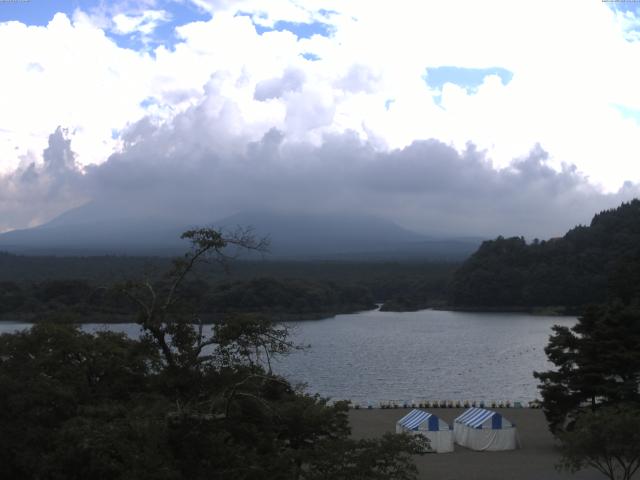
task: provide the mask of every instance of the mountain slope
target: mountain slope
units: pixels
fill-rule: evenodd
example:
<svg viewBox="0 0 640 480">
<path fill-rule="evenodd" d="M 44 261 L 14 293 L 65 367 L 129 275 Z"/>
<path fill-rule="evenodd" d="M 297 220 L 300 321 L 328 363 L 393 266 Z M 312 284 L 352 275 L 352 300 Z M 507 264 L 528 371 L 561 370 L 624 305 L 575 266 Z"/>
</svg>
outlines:
<svg viewBox="0 0 640 480">
<path fill-rule="evenodd" d="M 331 254 L 347 254 L 390 250 L 408 244 L 423 241 L 427 238 L 405 229 L 391 222 L 379 218 L 359 215 L 323 215 L 277 214 L 269 212 L 243 212 L 214 223 L 221 228 L 232 229 L 236 226 L 252 226 L 257 236 L 268 236 L 271 240 L 271 253 L 278 256 L 300 256 L 308 255 L 321 256 Z"/>
<path fill-rule="evenodd" d="M 527 244 L 522 237 L 502 238 L 486 242 L 455 272 L 450 291 L 450 302 L 456 306 L 497 307 L 523 307 L 558 306 L 577 307 L 600 302 L 612 297 L 626 301 L 638 295 L 640 287 L 640 201 L 636 199 L 617 208 L 596 214 L 589 226 L 578 226 L 569 231 L 565 237 Z"/>
<path fill-rule="evenodd" d="M 375 217 L 351 214 L 319 215 L 285 214 L 262 211 L 241 213 L 213 222 L 213 226 L 227 230 L 243 227 L 252 226 L 257 236 L 268 236 L 271 240 L 270 258 L 376 259 L 433 258 L 452 260 L 459 260 L 469 255 L 479 244 L 479 239 L 432 239 L 400 227 L 392 222 Z M 182 252 L 189 246 L 179 238 L 181 233 L 189 228 L 207 223 L 193 219 L 185 218 L 179 219 L 150 216 L 129 206 L 115 207 L 91 203 L 67 212 L 39 227 L 0 234 L 0 249 L 15 253 L 73 255 L 113 254 L 154 255 L 174 255 Z"/>
<path fill-rule="evenodd" d="M 173 254 L 186 248 L 187 244 L 178 238 L 187 226 L 184 222 L 150 217 L 128 209 L 109 208 L 95 203 L 90 203 L 64 213 L 45 224 L 34 228 L 10 231 L 0 236 L 0 250 L 18 253 L 35 254 L 124 254 Z"/>
</svg>

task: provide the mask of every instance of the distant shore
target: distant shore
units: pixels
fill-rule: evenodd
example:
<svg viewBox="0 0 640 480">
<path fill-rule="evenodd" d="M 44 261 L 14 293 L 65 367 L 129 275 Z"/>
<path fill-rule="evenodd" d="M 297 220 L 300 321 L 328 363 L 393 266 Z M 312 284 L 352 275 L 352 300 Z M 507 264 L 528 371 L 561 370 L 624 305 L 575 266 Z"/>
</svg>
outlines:
<svg viewBox="0 0 640 480">
<path fill-rule="evenodd" d="M 378 310 L 388 313 L 404 313 L 425 310 L 431 310 L 478 313 L 518 313 L 545 316 L 577 316 L 581 314 L 580 310 L 563 307 L 464 307 L 439 304 L 412 309 L 385 310 L 382 303 L 369 309 L 356 308 L 335 311 L 309 312 L 305 313 L 271 312 L 236 312 L 240 315 L 261 315 L 269 318 L 275 322 L 309 321 L 320 320 L 341 315 L 354 314 L 366 311 Z M 56 323 L 87 324 L 91 323 L 108 324 L 136 323 L 136 314 L 93 312 L 80 312 L 69 310 L 65 311 L 31 313 L 21 312 L 11 312 L 0 314 L 0 321 L 7 321 L 29 323 L 52 322 Z M 203 323 L 208 325 L 218 323 L 227 315 L 235 315 L 234 311 L 225 313 L 200 314 Z"/>
<path fill-rule="evenodd" d="M 446 454 L 428 454 L 414 457 L 420 473 L 419 479 L 432 480 L 602 480 L 602 475 L 594 470 L 582 471 L 575 474 L 556 471 L 555 466 L 560 458 L 555 440 L 549 431 L 542 411 L 537 409 L 520 408 L 494 409 L 516 424 L 521 445 L 520 450 L 497 452 L 477 452 L 455 445 L 455 452 Z M 395 432 L 395 422 L 407 413 L 410 409 L 354 409 L 349 411 L 349 417 L 353 438 L 376 438 L 387 432 Z M 441 409 L 435 408 L 426 409 L 451 424 L 465 409 L 451 408 Z"/>
<path fill-rule="evenodd" d="M 544 316 L 578 316 L 582 314 L 583 308 L 579 307 L 554 306 L 536 307 L 501 306 L 496 307 L 478 306 L 459 306 L 447 305 L 445 306 L 440 306 L 428 307 L 436 310 L 481 313 L 519 313 Z"/>
<path fill-rule="evenodd" d="M 40 312 L 36 313 L 14 312 L 0 314 L 0 322 L 37 323 L 47 322 L 77 324 L 113 324 L 136 323 L 137 313 L 126 314 L 122 313 L 87 312 L 76 312 L 71 310 L 60 312 Z M 225 316 L 242 315 L 252 315 L 266 317 L 277 323 L 296 321 L 309 321 L 320 320 L 333 317 L 337 315 L 353 314 L 365 311 L 377 310 L 377 306 L 364 310 L 360 308 L 331 311 L 299 313 L 247 312 L 234 312 L 207 314 L 198 315 L 206 326 L 221 322 Z"/>
</svg>

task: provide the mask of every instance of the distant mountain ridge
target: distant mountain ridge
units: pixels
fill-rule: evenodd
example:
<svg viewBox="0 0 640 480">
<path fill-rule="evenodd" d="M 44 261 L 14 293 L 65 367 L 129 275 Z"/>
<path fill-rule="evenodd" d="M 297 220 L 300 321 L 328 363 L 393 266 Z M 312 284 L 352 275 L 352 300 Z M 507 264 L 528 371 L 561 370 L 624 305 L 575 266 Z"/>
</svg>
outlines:
<svg viewBox="0 0 640 480">
<path fill-rule="evenodd" d="M 589 226 L 579 226 L 572 229 L 563 237 L 529 244 L 522 237 L 504 238 L 483 242 L 479 249 L 456 271 L 450 287 L 450 302 L 456 307 L 537 307 L 552 306 L 579 307 L 613 298 L 628 301 L 632 298 L 640 298 L 640 200 L 635 199 L 614 209 L 603 211 L 594 216 Z"/>
<path fill-rule="evenodd" d="M 185 223 L 178 220 L 165 220 L 146 216 L 131 209 L 108 207 L 92 202 L 64 213 L 44 224 L 33 228 L 10 231 L 0 235 L 0 249 L 14 253 L 37 254 L 89 255 L 98 254 L 141 254 L 147 252 L 154 254 L 171 254 L 186 248 L 187 244 L 178 237 L 186 228 Z"/>
<path fill-rule="evenodd" d="M 270 258 L 320 259 L 324 258 L 345 259 L 355 256 L 359 259 L 424 258 L 460 260 L 472 253 L 481 241 L 476 238 L 431 238 L 406 229 L 392 222 L 377 217 L 354 214 L 309 214 L 277 213 L 265 211 L 251 211 L 237 214 L 209 223 L 217 228 L 232 230 L 238 227 L 253 226 L 256 236 L 268 236 L 271 240 Z M 206 225 L 197 219 L 151 217 L 130 208 L 115 209 L 111 206 L 90 203 L 69 211 L 38 227 L 8 232 L 0 236 L 0 249 L 14 253 L 33 254 L 84 255 L 118 254 L 139 255 L 173 255 L 182 253 L 189 245 L 179 238 L 182 232 L 197 225 Z"/>
</svg>

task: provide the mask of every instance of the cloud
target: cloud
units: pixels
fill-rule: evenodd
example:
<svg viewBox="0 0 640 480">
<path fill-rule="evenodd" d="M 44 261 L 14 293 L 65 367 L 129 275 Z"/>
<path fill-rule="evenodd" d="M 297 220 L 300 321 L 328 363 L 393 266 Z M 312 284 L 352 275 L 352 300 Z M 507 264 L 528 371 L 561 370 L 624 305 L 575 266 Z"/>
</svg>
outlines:
<svg viewBox="0 0 640 480">
<path fill-rule="evenodd" d="M 229 130 L 238 109 L 231 104 L 219 101 L 219 91 L 209 86 L 207 98 L 169 121 L 158 123 L 147 117 L 123 132 L 123 148 L 104 163 L 80 168 L 60 127 L 51 136 L 41 164 L 33 162 L 0 179 L 3 197 L 0 203 L 0 218 L 7 219 L 2 226 L 28 225 L 90 199 L 103 206 L 111 217 L 136 215 L 190 223 L 209 223 L 243 210 L 269 210 L 293 213 L 362 213 L 387 218 L 414 230 L 433 235 L 521 235 L 545 238 L 559 235 L 578 223 L 587 223 L 594 213 L 640 195 L 640 185 L 628 183 L 616 193 L 604 194 L 573 166 L 565 166 L 559 171 L 549 165 L 548 154 L 539 145 L 504 168 L 496 168 L 486 152 L 469 143 L 462 152 L 436 139 L 415 141 L 406 147 L 382 151 L 353 132 L 325 134 L 320 144 L 298 140 L 273 127 L 256 140 Z"/>
<path fill-rule="evenodd" d="M 631 11 L 614 11 L 602 2 L 567 1 L 548 9 L 531 4 L 522 5 L 482 2 L 465 5 L 465 16 L 461 19 L 458 6 L 439 2 L 399 2 L 392 8 L 386 2 L 292 1 L 266 2 L 256 1 L 199 0 L 190 2 L 209 12 L 211 18 L 172 25 L 166 44 L 137 51 L 119 46 L 108 34 L 116 17 L 122 32 L 151 29 L 173 14 L 171 2 L 144 2 L 138 6 L 121 1 L 103 12 L 76 10 L 71 18 L 58 13 L 46 27 L 29 27 L 16 21 L 0 24 L 0 41 L 14 47 L 0 51 L 0 60 L 10 74 L 0 77 L 0 89 L 12 92 L 0 110 L 0 121 L 10 132 L 0 132 L 0 170 L 9 171 L 17 166 L 20 156 L 40 153 L 46 145 L 49 133 L 60 123 L 68 127 L 81 165 L 103 163 L 118 146 L 119 139 L 110 137 L 149 114 L 168 119 L 199 101 L 205 93 L 203 87 L 213 75 L 228 77 L 224 94 L 238 105 L 239 114 L 255 137 L 274 127 L 318 143 L 323 134 L 354 131 L 364 140 L 399 149 L 419 139 L 436 138 L 462 151 L 469 140 L 489 152 L 497 166 L 505 166 L 515 157 L 524 155 L 538 142 L 549 152 L 549 163 L 559 170 L 563 162 L 574 164 L 610 191 L 616 191 L 625 180 L 640 181 L 639 123 L 620 112 L 640 110 L 640 71 L 634 68 L 640 45 L 632 34 L 637 30 L 638 15 Z M 425 72 L 446 68 L 459 72 L 512 72 L 511 82 L 486 74 L 469 89 L 450 83 L 434 87 L 425 82 Z M 279 22 L 302 25 L 321 23 L 330 27 L 330 34 L 302 38 L 287 30 L 258 34 L 255 28 L 274 29 Z M 305 60 L 312 53 L 316 61 Z"/>
<path fill-rule="evenodd" d="M 23 156 L 21 165 L 12 173 L 0 176 L 0 232 L 15 228 L 21 228 L 35 226 L 66 210 L 80 205 L 88 200 L 84 192 L 83 178 L 79 167 L 75 161 L 75 156 L 62 128 L 58 127 L 49 137 L 47 146 L 42 153 L 43 162 L 38 162 L 33 158 Z"/>
<path fill-rule="evenodd" d="M 305 77 L 304 72 L 298 69 L 287 69 L 281 77 L 261 81 L 257 83 L 255 88 L 254 99 L 259 101 L 263 101 L 275 98 L 280 98 L 287 92 L 292 92 L 299 91 L 304 83 Z"/>
<path fill-rule="evenodd" d="M 267 209 L 282 211 L 326 213 L 349 212 L 373 214 L 396 221 L 407 227 L 430 234 L 495 236 L 499 234 L 547 237 L 559 235 L 578 223 L 587 223 L 595 212 L 611 207 L 640 194 L 640 185 L 630 183 L 616 193 L 604 194 L 573 167 L 567 166 L 558 171 L 549 165 L 547 153 L 539 146 L 501 170 L 495 168 L 485 153 L 470 143 L 462 153 L 438 140 L 421 140 L 400 149 L 381 151 L 352 132 L 326 135 L 319 146 L 306 142 L 289 141 L 283 132 L 273 128 L 259 140 L 245 143 L 224 134 L 204 142 L 198 131 L 188 138 L 181 124 L 217 123 L 221 116 L 211 118 L 205 110 L 196 108 L 184 114 L 185 119 L 156 128 L 144 126 L 145 134 L 131 147 L 90 172 L 91 191 L 100 192 L 103 199 L 132 196 L 130 202 L 145 203 L 151 209 L 158 207 L 177 216 L 190 216 L 204 223 L 244 210 Z"/>
<path fill-rule="evenodd" d="M 376 91 L 376 84 L 381 80 L 379 76 L 374 73 L 370 68 L 362 65 L 354 64 L 350 68 L 346 75 L 338 80 L 335 85 L 345 91 L 354 93 L 361 92 L 372 93 Z"/>
<path fill-rule="evenodd" d="M 640 111 L 640 71 L 634 66 L 640 47 L 633 34 L 638 18 L 633 12 L 614 12 L 601 2 L 568 1 L 546 9 L 534 4 L 471 2 L 461 17 L 459 5 L 442 2 L 345 2 L 324 0 L 265 2 L 254 1 L 192 0 L 211 16 L 176 26 L 177 43 L 136 50 L 119 46 L 108 33 L 113 23 L 78 9 L 71 17 L 59 13 L 45 27 L 31 27 L 18 22 L 0 23 L 0 43 L 13 46 L 0 51 L 0 61 L 9 74 L 0 76 L 0 88 L 4 93 L 0 115 L 0 164 L 4 229 L 39 223 L 64 207 L 93 198 L 108 200 L 135 195 L 142 202 L 165 204 L 169 215 L 193 208 L 208 216 L 228 213 L 260 203 L 277 208 L 303 204 L 312 209 L 348 208 L 382 214 L 419 230 L 470 233 L 556 234 L 635 193 L 640 176 L 640 125 L 630 112 Z M 42 155 L 58 125 L 67 126 L 66 140 L 72 140 L 74 169 L 67 165 L 58 172 Z M 449 82 L 434 86 L 425 82 L 425 71 L 445 67 L 482 73 L 471 89 Z M 155 20 L 143 11 L 172 11 L 168 2 L 146 2 L 140 11 L 121 10 L 121 31 L 150 28 Z M 329 34 L 302 38 L 289 30 L 277 31 L 278 22 L 330 25 Z M 510 82 L 485 72 L 512 72 Z"/>
<path fill-rule="evenodd" d="M 163 10 L 146 10 L 138 15 L 128 15 L 124 13 L 118 13 L 113 18 L 114 30 L 116 34 L 126 35 L 138 33 L 144 36 L 149 36 L 161 24 L 169 21 L 170 17 L 169 13 Z"/>
</svg>

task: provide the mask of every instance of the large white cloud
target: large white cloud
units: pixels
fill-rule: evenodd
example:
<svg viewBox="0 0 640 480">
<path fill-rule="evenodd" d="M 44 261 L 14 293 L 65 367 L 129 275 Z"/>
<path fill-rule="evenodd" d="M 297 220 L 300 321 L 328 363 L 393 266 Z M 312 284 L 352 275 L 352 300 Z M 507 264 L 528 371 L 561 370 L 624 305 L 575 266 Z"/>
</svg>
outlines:
<svg viewBox="0 0 640 480">
<path fill-rule="evenodd" d="M 177 26 L 178 43 L 172 48 L 136 51 L 119 47 L 106 32 L 115 27 L 79 10 L 70 18 L 60 13 L 45 27 L 29 27 L 14 21 L 0 25 L 0 42 L 13 47 L 0 50 L 0 59 L 7 74 L 0 76 L 0 170 L 10 179 L 25 157 L 41 162 L 51 132 L 61 125 L 69 129 L 78 165 L 100 165 L 116 152 L 107 163 L 115 166 L 120 155 L 130 159 L 136 149 L 124 133 L 128 126 L 167 122 L 168 126 L 154 131 L 154 138 L 167 152 L 157 151 L 142 163 L 166 172 L 189 163 L 203 151 L 216 151 L 230 171 L 245 168 L 238 161 L 251 143 L 259 142 L 274 128 L 283 134 L 281 148 L 334 149 L 322 143 L 353 137 L 380 156 L 414 151 L 417 140 L 438 139 L 464 159 L 468 141 L 484 152 L 482 163 L 499 181 L 485 183 L 505 194 L 503 182 L 532 177 L 507 173 L 513 158 L 527 158 L 538 143 L 549 155 L 541 165 L 551 178 L 580 178 L 579 188 L 597 194 L 596 183 L 616 193 L 625 180 L 640 181 L 640 119 L 632 113 L 640 110 L 640 71 L 636 67 L 640 43 L 632 31 L 638 20 L 633 14 L 617 14 L 601 2 L 568 1 L 546 6 L 519 2 L 296 2 L 218 1 L 196 0 L 199 6 L 212 14 L 211 19 Z M 448 82 L 437 92 L 425 83 L 426 68 L 447 65 L 474 68 L 503 67 L 514 74 L 506 86 L 497 76 L 487 76 L 475 93 Z M 288 30 L 257 34 L 255 24 L 274 28 L 279 20 L 294 22 L 321 22 L 330 25 L 331 37 L 298 38 Z M 143 29 L 146 35 L 171 14 L 120 12 L 120 30 Z M 376 171 L 374 162 L 359 164 L 361 150 L 356 149 L 351 157 L 342 155 L 339 167 L 323 156 L 324 170 L 355 168 L 364 179 Z M 282 161 L 293 165 L 291 171 L 274 170 L 279 175 L 289 175 L 299 183 L 313 170 L 286 156 Z M 44 213 L 16 216 L 1 229 L 33 224 L 52 214 L 51 208 Z M 378 210 L 401 208 L 396 215 L 417 220 L 406 199 Z M 460 198 L 460 218 L 467 200 Z M 311 54 L 319 60 L 307 60 L 302 54 Z M 135 123 L 149 115 L 149 122 Z M 574 164 L 582 174 L 570 171 Z M 77 199 L 89 194 L 82 189 Z M 126 163 L 135 172 L 136 164 Z"/>
<path fill-rule="evenodd" d="M 573 167 L 551 168 L 547 154 L 539 145 L 504 168 L 496 168 L 484 151 L 469 143 L 462 152 L 435 139 L 415 141 L 403 148 L 387 150 L 361 138 L 356 132 L 324 133 L 317 145 L 273 128 L 257 139 L 235 128 L 240 110 L 237 104 L 222 95 L 218 79 L 214 78 L 207 86 L 203 100 L 170 120 L 157 123 L 146 117 L 123 132 L 122 148 L 105 162 L 80 169 L 61 128 L 51 135 L 42 165 L 25 164 L 14 173 L 0 178 L 0 190 L 9 194 L 0 198 L 1 230 L 33 216 L 60 212 L 91 198 L 109 218 L 150 217 L 185 223 L 209 223 L 239 211 L 264 210 L 299 213 L 364 213 L 385 217 L 420 232 L 433 235 L 520 235 L 544 237 L 557 236 L 576 224 L 588 222 L 594 212 L 613 206 L 640 194 L 640 185 L 629 183 L 617 193 L 603 194 Z"/>
<path fill-rule="evenodd" d="M 42 153 L 42 161 L 28 156 L 22 157 L 20 165 L 11 173 L 0 176 L 0 233 L 16 227 L 29 227 L 36 226 L 68 209 L 79 206 L 92 198 L 85 193 L 85 178 L 76 162 L 75 155 L 63 130 L 59 127 L 48 137 L 48 145 Z"/>
</svg>

